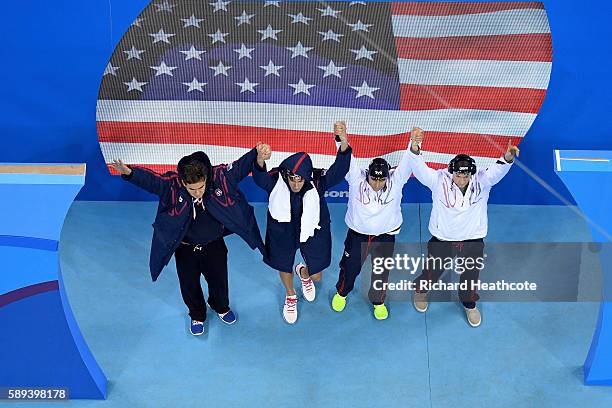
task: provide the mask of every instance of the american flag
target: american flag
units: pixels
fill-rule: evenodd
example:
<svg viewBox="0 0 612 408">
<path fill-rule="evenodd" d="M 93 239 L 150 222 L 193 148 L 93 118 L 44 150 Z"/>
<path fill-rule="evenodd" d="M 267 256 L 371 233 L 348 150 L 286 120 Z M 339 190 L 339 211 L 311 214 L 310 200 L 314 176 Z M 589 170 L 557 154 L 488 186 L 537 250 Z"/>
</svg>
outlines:
<svg viewBox="0 0 612 408">
<path fill-rule="evenodd" d="M 146 7 L 125 33 L 104 71 L 97 106 L 97 125 L 100 145 L 107 164 L 120 157 L 127 163 L 144 165 L 159 171 L 173 170 L 181 157 L 199 149 L 208 153 L 214 164 L 231 162 L 261 141 L 269 143 L 274 151 L 270 164 L 274 166 L 295 151 L 309 152 L 316 167 L 329 167 L 336 151 L 331 129 L 335 120 L 345 120 L 355 157 L 364 167 L 374 157 L 383 156 L 396 165 L 407 144 L 409 130 L 416 125 L 427 132 L 423 146 L 428 163 L 441 168 L 457 153 L 471 154 L 482 167 L 501 155 L 510 137 L 516 145 L 530 128 L 543 101 L 550 77 L 552 59 L 551 32 L 542 2 L 441 3 L 387 2 L 320 2 L 156 0 Z"/>
</svg>

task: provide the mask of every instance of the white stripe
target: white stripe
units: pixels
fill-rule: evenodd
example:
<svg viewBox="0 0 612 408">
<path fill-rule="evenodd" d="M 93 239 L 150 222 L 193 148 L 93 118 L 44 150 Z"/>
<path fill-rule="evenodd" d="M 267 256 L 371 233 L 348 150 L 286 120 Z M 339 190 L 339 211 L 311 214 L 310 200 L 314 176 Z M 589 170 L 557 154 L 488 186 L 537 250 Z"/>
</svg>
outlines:
<svg viewBox="0 0 612 408">
<path fill-rule="evenodd" d="M 561 158 L 561 160 L 572 161 L 577 161 L 596 162 L 607 162 L 611 161 L 609 159 L 601 158 Z"/>
<path fill-rule="evenodd" d="M 223 147 L 211 145 L 189 144 L 168 144 L 118 143 L 102 142 L 100 144 L 106 163 L 111 163 L 116 159 L 121 159 L 127 164 L 141 164 L 176 165 L 181 158 L 199 150 L 206 152 L 209 156 L 213 164 L 230 163 L 251 150 L 250 149 L 234 147 Z M 447 163 L 456 155 L 423 151 L 425 161 L 433 163 Z M 314 167 L 319 168 L 328 168 L 333 162 L 335 155 L 310 154 Z M 274 152 L 267 164 L 268 169 L 278 166 L 283 160 L 296 152 Z M 400 150 L 382 156 L 394 167 L 398 164 L 404 151 Z M 477 166 L 486 166 L 495 162 L 497 158 L 471 156 L 476 160 Z M 366 169 L 373 157 L 368 158 L 356 158 L 357 165 Z"/>
<path fill-rule="evenodd" d="M 560 153 L 560 151 L 559 150 L 555 150 L 555 154 L 556 162 L 557 171 L 561 171 Z"/>
<path fill-rule="evenodd" d="M 501 87 L 547 89 L 549 83 L 552 64 L 548 62 L 480 60 L 428 60 L 398 59 L 398 67 L 400 79 L 400 83 L 426 85 L 449 85 Z"/>
<path fill-rule="evenodd" d="M 442 16 L 392 15 L 393 32 L 396 37 L 430 38 L 443 37 L 470 36 L 499 35 L 543 33 L 550 33 L 550 28 L 545 9 L 516 9 L 484 13 Z"/>
<path fill-rule="evenodd" d="M 120 100 L 98 100 L 97 109 L 97 120 L 116 122 L 201 123 L 246 126 L 275 129 L 322 132 L 331 132 L 333 122 L 337 120 L 347 120 L 349 132 L 361 135 L 381 136 L 405 133 L 416 126 L 427 131 L 469 133 L 509 136 L 524 136 L 535 119 L 535 114 L 484 110 L 454 109 L 407 111 L 355 109 L 335 107 L 213 101 L 142 101 Z"/>
</svg>

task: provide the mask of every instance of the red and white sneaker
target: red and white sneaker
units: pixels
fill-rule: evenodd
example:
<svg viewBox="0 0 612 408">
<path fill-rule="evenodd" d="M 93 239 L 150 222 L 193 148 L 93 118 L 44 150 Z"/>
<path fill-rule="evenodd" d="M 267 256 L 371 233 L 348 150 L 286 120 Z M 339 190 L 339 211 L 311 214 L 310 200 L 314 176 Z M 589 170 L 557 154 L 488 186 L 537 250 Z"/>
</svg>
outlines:
<svg viewBox="0 0 612 408">
<path fill-rule="evenodd" d="M 302 263 L 300 263 L 295 266 L 294 270 L 297 276 L 300 278 L 303 297 L 309 302 L 314 301 L 316 296 L 316 289 L 313 282 L 310 277 L 303 279 L 300 272 L 302 268 L 307 267 Z"/>
<path fill-rule="evenodd" d="M 285 321 L 289 324 L 293 324 L 296 322 L 298 317 L 297 306 L 298 299 L 296 295 L 291 296 L 286 296 L 284 305 L 283 310 L 283 317 Z"/>
</svg>

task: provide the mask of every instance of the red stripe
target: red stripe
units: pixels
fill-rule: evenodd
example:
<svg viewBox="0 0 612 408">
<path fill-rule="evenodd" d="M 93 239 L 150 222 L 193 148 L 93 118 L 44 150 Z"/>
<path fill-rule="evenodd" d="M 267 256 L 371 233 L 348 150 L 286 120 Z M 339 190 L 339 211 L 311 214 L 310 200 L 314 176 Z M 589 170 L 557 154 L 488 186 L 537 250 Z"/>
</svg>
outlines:
<svg viewBox="0 0 612 408">
<path fill-rule="evenodd" d="M 293 131 L 225 125 L 168 123 L 98 122 L 99 142 L 177 144 L 198 144 L 225 147 L 252 148 L 258 140 L 269 144 L 274 151 L 287 152 L 305 151 L 311 154 L 324 154 L 332 156 L 336 154 L 336 148 L 331 133 L 302 131 Z M 501 151 L 495 147 L 500 146 L 505 150 L 509 137 L 516 143 L 522 139 L 518 136 L 504 136 L 464 133 L 435 132 L 426 130 L 426 139 L 422 148 L 430 151 L 453 154 L 460 150 L 475 156 L 498 157 Z M 375 157 L 406 148 L 409 136 L 405 134 L 378 136 L 349 135 L 349 140 L 355 157 Z M 171 170 L 175 171 L 176 165 Z"/>
<path fill-rule="evenodd" d="M 448 164 L 442 163 L 427 163 L 429 167 L 430 167 L 436 170 L 448 168 Z"/>
<path fill-rule="evenodd" d="M 294 167 L 293 166 L 292 173 L 295 174 L 297 174 L 296 173 L 304 159 L 308 156 L 307 155 L 305 152 L 298 160 Z"/>
<path fill-rule="evenodd" d="M 542 104 L 547 90 L 519 88 L 483 87 L 461 86 L 400 84 L 400 110 L 465 109 L 472 109 L 530 113 L 537 114 Z"/>
<path fill-rule="evenodd" d="M 148 168 L 152 170 L 160 173 L 164 173 L 170 171 L 176 171 L 176 165 L 154 164 L 143 164 L 139 163 L 136 165 Z M 435 169 L 446 168 L 448 164 L 440 163 L 428 163 L 429 167 Z M 115 171 L 111 168 L 109 164 L 107 164 L 107 168 L 112 175 L 119 175 L 119 173 Z"/>
<path fill-rule="evenodd" d="M 485 13 L 505 10 L 522 9 L 544 9 L 543 2 L 483 2 L 481 3 L 471 2 L 392 2 L 392 15 L 407 15 L 438 16 Z"/>
<path fill-rule="evenodd" d="M 535 61 L 548 62 L 552 61 L 552 42 L 550 33 L 539 33 L 535 34 L 525 34 L 451 37 L 429 38 L 395 37 L 398 58 L 433 60 L 489 60 L 512 61 Z"/>
</svg>

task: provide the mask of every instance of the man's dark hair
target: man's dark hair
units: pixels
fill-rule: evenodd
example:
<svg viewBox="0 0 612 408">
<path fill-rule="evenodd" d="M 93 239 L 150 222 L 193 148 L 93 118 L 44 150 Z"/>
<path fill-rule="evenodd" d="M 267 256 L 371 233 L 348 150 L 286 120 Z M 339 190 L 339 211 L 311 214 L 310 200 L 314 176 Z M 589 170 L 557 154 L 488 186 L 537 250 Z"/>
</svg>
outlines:
<svg viewBox="0 0 612 408">
<path fill-rule="evenodd" d="M 211 171 L 211 165 L 208 156 L 202 152 L 196 152 L 188 156 L 183 157 L 179 162 L 177 168 L 181 180 L 186 184 L 194 184 L 208 179 Z"/>
<path fill-rule="evenodd" d="M 208 178 L 208 170 L 204 163 L 196 160 L 192 160 L 184 166 L 181 178 L 185 184 L 194 184 L 203 181 Z"/>
</svg>

